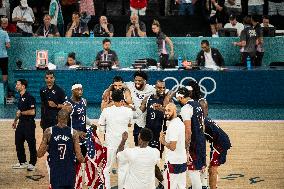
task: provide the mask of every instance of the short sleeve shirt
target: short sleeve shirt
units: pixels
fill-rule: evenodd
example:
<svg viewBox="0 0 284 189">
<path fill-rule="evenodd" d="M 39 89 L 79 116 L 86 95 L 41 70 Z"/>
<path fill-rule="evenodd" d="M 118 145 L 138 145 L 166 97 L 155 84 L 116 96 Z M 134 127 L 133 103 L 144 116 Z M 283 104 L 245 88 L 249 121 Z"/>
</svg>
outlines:
<svg viewBox="0 0 284 189">
<path fill-rule="evenodd" d="M 159 32 L 156 37 L 156 42 L 158 46 L 158 50 L 159 54 L 167 54 L 166 45 L 166 44 L 165 40 L 167 36 L 162 32 Z"/>
<path fill-rule="evenodd" d="M 10 41 L 8 34 L 8 33 L 0 28 L 0 58 L 4 58 L 8 57 L 6 46 L 6 43 L 9 43 Z"/>
<path fill-rule="evenodd" d="M 83 34 L 88 31 L 88 28 L 86 24 L 82 22 L 80 22 L 78 27 L 72 30 L 72 37 L 79 37 Z M 69 30 L 72 24 L 73 23 L 69 23 L 67 27 L 67 31 Z"/>
<path fill-rule="evenodd" d="M 145 22 L 139 21 L 139 27 L 142 32 L 146 32 L 146 25 L 143 23 Z M 134 32 L 131 33 L 131 37 L 139 37 L 138 32 L 138 31 L 135 27 Z M 128 23 L 130 24 L 127 24 L 126 28 L 126 32 L 128 32 L 129 28 L 132 24 L 133 23 Z"/>
<path fill-rule="evenodd" d="M 18 110 L 22 111 L 20 112 L 25 111 L 35 109 L 35 106 L 36 102 L 34 97 L 32 96 L 27 92 L 26 92 L 21 96 L 20 97 L 18 101 Z M 35 118 L 35 115 L 21 115 L 19 119 L 20 121 L 21 123 L 21 121 L 32 120 Z"/>
<path fill-rule="evenodd" d="M 240 37 L 240 41 L 246 41 L 246 46 L 241 49 L 242 52 L 249 52 L 251 53 L 256 51 L 256 47 L 257 33 L 255 29 L 249 26 L 250 27 L 245 27 L 245 28 L 241 33 Z"/>
<path fill-rule="evenodd" d="M 94 28 L 94 36 L 99 37 L 107 37 L 111 36 L 105 31 L 106 30 L 99 25 L 101 24 L 96 24 Z M 112 24 L 108 24 L 107 27 L 110 33 L 114 33 L 114 28 Z"/>
<path fill-rule="evenodd" d="M 193 107 L 188 104 L 184 105 L 181 109 L 181 110 L 180 114 L 184 122 L 185 121 L 191 121 L 191 120 L 193 113 Z"/>
<path fill-rule="evenodd" d="M 96 61 L 110 61 L 114 62 L 119 60 L 118 59 L 116 52 L 112 50 L 109 50 L 107 54 L 102 50 L 103 51 L 98 52 L 97 56 L 96 57 Z"/>
</svg>

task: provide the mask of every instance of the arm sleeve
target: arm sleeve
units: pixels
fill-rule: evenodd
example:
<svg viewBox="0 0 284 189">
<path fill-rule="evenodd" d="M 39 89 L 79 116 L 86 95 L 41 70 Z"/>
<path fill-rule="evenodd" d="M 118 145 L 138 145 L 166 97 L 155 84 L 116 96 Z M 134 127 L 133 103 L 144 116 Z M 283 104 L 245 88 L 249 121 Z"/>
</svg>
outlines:
<svg viewBox="0 0 284 189">
<path fill-rule="evenodd" d="M 59 94 L 59 98 L 60 97 L 58 102 L 59 104 L 63 104 L 67 99 L 67 97 L 64 90 L 62 89 L 61 89 Z"/>
<path fill-rule="evenodd" d="M 109 28 L 108 28 L 110 33 L 114 33 L 114 28 L 112 24 L 109 24 Z"/>
<path fill-rule="evenodd" d="M 35 109 L 35 105 L 36 103 L 35 98 L 31 96 L 29 102 L 29 110 L 34 109 Z"/>
<path fill-rule="evenodd" d="M 10 39 L 8 33 L 6 31 L 5 36 L 5 41 L 6 43 L 10 43 Z"/>
<path fill-rule="evenodd" d="M 216 49 L 219 59 L 219 61 L 220 65 L 218 66 L 224 66 L 224 60 L 222 54 L 218 51 L 220 50 Z"/>
<path fill-rule="evenodd" d="M 118 57 L 116 53 L 116 52 L 113 51 L 113 57 L 114 61 L 118 61 Z"/>
<path fill-rule="evenodd" d="M 188 105 L 183 106 L 181 110 L 180 114 L 183 120 L 183 121 L 190 120 L 191 120 L 193 113 L 193 109 L 190 105 L 186 104 Z"/>
<path fill-rule="evenodd" d="M 98 122 L 99 125 L 106 125 L 106 120 L 105 113 L 106 115 L 105 110 L 106 109 L 104 109 L 101 114 L 99 119 Z"/>
</svg>

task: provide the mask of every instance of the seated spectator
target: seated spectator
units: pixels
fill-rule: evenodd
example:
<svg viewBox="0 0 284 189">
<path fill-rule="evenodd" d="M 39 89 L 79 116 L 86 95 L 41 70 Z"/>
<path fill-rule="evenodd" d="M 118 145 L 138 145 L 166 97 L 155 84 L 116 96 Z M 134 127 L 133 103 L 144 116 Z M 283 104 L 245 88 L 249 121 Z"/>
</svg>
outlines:
<svg viewBox="0 0 284 189">
<path fill-rule="evenodd" d="M 10 24 L 8 21 L 8 18 L 4 17 L 2 17 L 1 20 L 1 28 L 4 30 L 8 33 L 16 33 L 17 31 L 17 29 L 15 25 L 14 24 Z"/>
<path fill-rule="evenodd" d="M 262 27 L 274 27 L 274 26 L 270 24 L 270 21 L 268 16 L 263 16 L 262 23 L 259 25 Z"/>
<path fill-rule="evenodd" d="M 134 14 L 138 14 L 136 15 L 142 16 L 146 15 L 147 1 L 148 0 L 130 0 L 130 7 L 131 15 Z"/>
<path fill-rule="evenodd" d="M 263 15 L 263 10 L 264 0 L 248 0 L 248 15 Z"/>
<path fill-rule="evenodd" d="M 284 0 L 268 0 L 268 15 L 279 15 L 284 16 Z"/>
<path fill-rule="evenodd" d="M 51 19 L 50 15 L 47 14 L 45 15 L 43 20 L 44 24 L 40 26 L 34 35 L 34 36 L 38 37 L 36 36 L 47 37 L 60 37 L 60 35 L 56 26 L 52 24 L 51 23 Z"/>
<path fill-rule="evenodd" d="M 214 48 L 212 48 L 209 46 L 209 42 L 206 40 L 202 40 L 201 42 L 201 46 L 202 50 L 198 53 L 196 60 L 198 66 L 202 66 L 208 68 L 216 70 L 219 69 L 224 66 L 224 60 L 221 54 L 218 49 Z"/>
<path fill-rule="evenodd" d="M 10 16 L 10 5 L 9 0 L 0 0 L 0 17 L 4 16 L 5 17 L 9 18 Z"/>
<path fill-rule="evenodd" d="M 209 6 L 210 14 L 210 25 L 211 29 L 212 37 L 218 37 L 218 30 L 222 28 L 223 24 L 227 22 L 227 16 L 224 4 L 226 2 L 223 0 L 210 0 Z"/>
<path fill-rule="evenodd" d="M 227 11 L 228 15 L 234 14 L 232 15 L 241 15 L 242 11 L 242 9 L 241 0 L 226 0 L 225 3 L 226 8 L 227 6 Z"/>
<path fill-rule="evenodd" d="M 79 66 L 81 63 L 77 61 L 76 60 L 76 54 L 73 52 L 72 52 L 68 54 L 67 61 L 65 65 L 69 67 L 71 66 L 76 67 L 74 66 Z"/>
<path fill-rule="evenodd" d="M 99 20 L 99 24 L 96 24 L 94 27 L 94 31 L 93 29 L 94 35 L 94 36 L 99 37 L 113 37 L 114 33 L 114 28 L 112 24 L 108 23 L 107 17 L 105 16 L 101 16 Z"/>
<path fill-rule="evenodd" d="M 99 66 L 97 65 L 101 62 L 99 61 L 110 61 L 112 62 L 112 66 L 120 67 L 119 66 L 118 58 L 116 52 L 110 49 L 111 47 L 111 42 L 108 38 L 104 39 L 102 43 L 103 43 L 103 50 L 98 52 L 97 57 L 96 55 L 95 65 L 93 66 Z"/>
<path fill-rule="evenodd" d="M 21 0 L 20 3 L 20 5 L 14 8 L 12 15 L 12 21 L 17 23 L 17 32 L 22 34 L 22 36 L 30 37 L 33 36 L 32 25 L 34 23 L 35 19 L 33 11 L 28 5 L 27 0 Z"/>
<path fill-rule="evenodd" d="M 134 14 L 130 16 L 130 22 L 131 23 L 127 24 L 126 29 L 126 37 L 145 37 L 146 35 L 146 26 L 144 22 L 140 21 L 138 15 L 136 14 Z"/>
<path fill-rule="evenodd" d="M 224 28 L 230 28 L 237 29 L 237 33 L 239 37 L 241 33 L 241 32 L 244 28 L 244 25 L 241 23 L 237 22 L 236 17 L 235 15 L 230 15 L 229 19 L 229 23 L 225 24 Z"/>
<path fill-rule="evenodd" d="M 78 37 L 85 36 L 89 35 L 88 26 L 80 21 L 80 14 L 77 12 L 73 12 L 72 17 L 72 23 L 69 23 L 67 27 L 67 31 L 65 36 L 68 37 Z"/>
<path fill-rule="evenodd" d="M 194 5 L 192 1 L 193 0 L 176 0 L 176 3 L 180 4 L 179 5 L 179 13 L 177 14 L 182 15 L 193 15 L 194 13 Z"/>
</svg>

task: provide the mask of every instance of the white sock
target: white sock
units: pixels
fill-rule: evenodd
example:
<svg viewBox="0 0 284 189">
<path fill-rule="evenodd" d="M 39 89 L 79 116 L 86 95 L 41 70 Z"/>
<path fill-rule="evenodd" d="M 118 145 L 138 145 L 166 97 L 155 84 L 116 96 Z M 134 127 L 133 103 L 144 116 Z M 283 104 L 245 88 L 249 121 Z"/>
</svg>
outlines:
<svg viewBox="0 0 284 189">
<path fill-rule="evenodd" d="M 201 177 L 202 186 L 208 186 L 208 172 L 206 168 L 205 170 L 203 173 L 202 172 L 200 177 Z"/>
<path fill-rule="evenodd" d="M 195 171 L 190 170 L 189 172 L 189 176 L 191 180 L 192 185 L 192 189 L 202 189 L 201 177 L 200 172 L 199 170 L 193 170 Z"/>
</svg>

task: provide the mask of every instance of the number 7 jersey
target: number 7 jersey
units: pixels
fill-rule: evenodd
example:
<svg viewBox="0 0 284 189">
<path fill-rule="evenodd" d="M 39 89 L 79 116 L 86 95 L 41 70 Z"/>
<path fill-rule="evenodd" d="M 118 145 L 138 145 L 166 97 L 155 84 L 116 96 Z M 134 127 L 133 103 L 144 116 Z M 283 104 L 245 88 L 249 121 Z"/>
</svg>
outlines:
<svg viewBox="0 0 284 189">
<path fill-rule="evenodd" d="M 72 183 L 75 178 L 75 154 L 73 142 L 73 138 L 72 133 L 73 135 L 73 129 L 69 127 L 65 127 L 61 128 L 57 126 L 55 126 L 50 128 L 51 134 L 48 150 L 49 153 L 48 158 L 48 163 L 50 167 L 50 178 L 51 184 L 55 184 L 62 185 L 67 184 L 71 182 Z"/>
</svg>

